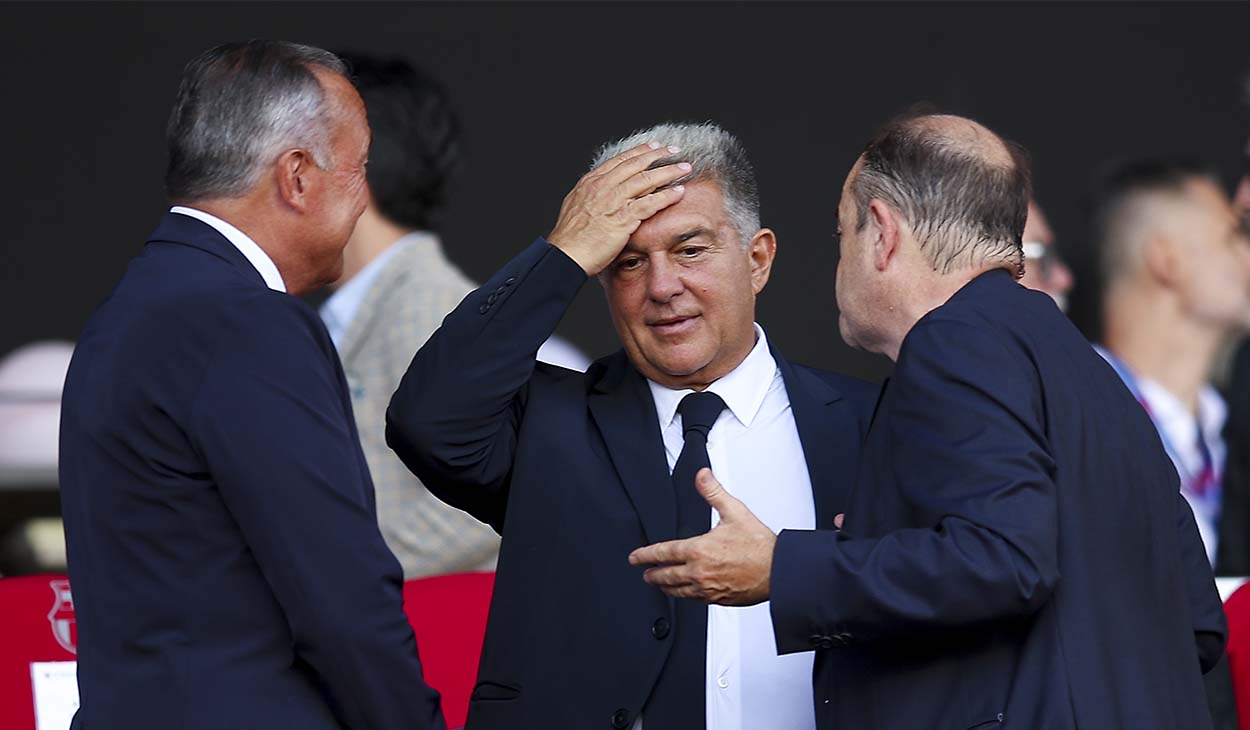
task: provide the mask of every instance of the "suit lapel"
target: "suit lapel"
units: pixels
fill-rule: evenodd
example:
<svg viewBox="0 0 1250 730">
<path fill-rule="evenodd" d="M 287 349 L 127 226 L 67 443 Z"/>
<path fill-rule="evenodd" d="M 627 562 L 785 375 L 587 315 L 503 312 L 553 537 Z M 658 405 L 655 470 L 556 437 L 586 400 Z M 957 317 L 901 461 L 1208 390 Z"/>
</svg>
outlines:
<svg viewBox="0 0 1250 730">
<path fill-rule="evenodd" d="M 855 475 L 856 455 L 862 438 L 856 420 L 846 401 L 834 387 L 814 374 L 794 367 L 774 349 L 773 354 L 784 380 L 808 469 L 816 512 L 816 529 L 832 529 L 834 516 L 845 509 Z"/>
<path fill-rule="evenodd" d="M 624 352 L 619 351 L 598 364 L 603 367 L 603 374 L 594 384 L 588 398 L 589 410 L 604 440 L 612 462 L 638 514 L 648 541 L 652 543 L 674 539 L 676 532 L 676 504 L 653 400 L 642 377 L 630 366 Z"/>
</svg>

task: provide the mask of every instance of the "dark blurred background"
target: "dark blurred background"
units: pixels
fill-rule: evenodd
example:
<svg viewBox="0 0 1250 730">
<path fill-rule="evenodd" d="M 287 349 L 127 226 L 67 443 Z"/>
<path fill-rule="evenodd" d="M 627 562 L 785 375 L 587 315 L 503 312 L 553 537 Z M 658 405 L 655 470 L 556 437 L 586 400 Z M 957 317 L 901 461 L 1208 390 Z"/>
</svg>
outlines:
<svg viewBox="0 0 1250 730">
<path fill-rule="evenodd" d="M 0 355 L 32 339 L 75 338 L 90 310 L 109 290 L 163 212 L 163 128 L 183 63 L 203 49 L 227 40 L 267 37 L 410 58 L 447 84 L 465 127 L 466 155 L 457 175 L 443 237 L 452 258 L 479 281 L 552 225 L 561 200 L 602 141 L 662 120 L 716 120 L 740 135 L 758 167 L 765 224 L 778 231 L 781 253 L 758 317 L 792 359 L 879 378 L 886 361 L 847 349 L 838 338 L 832 283 L 836 260 L 830 237 L 838 190 L 861 145 L 879 123 L 919 101 L 975 117 L 1032 150 L 1037 194 L 1077 275 L 1073 315 L 1094 337 L 1083 203 L 1093 173 L 1105 160 L 1146 155 L 1187 157 L 1212 164 L 1230 183 L 1241 167 L 1248 126 L 1244 96 L 1250 4 L 1007 3 L 739 4 L 541 4 L 257 3 L 235 4 L 3 4 L 0 25 L 4 102 L 3 250 Z M 566 318 L 560 332 L 595 357 L 617 347 L 599 291 L 590 284 Z"/>
</svg>

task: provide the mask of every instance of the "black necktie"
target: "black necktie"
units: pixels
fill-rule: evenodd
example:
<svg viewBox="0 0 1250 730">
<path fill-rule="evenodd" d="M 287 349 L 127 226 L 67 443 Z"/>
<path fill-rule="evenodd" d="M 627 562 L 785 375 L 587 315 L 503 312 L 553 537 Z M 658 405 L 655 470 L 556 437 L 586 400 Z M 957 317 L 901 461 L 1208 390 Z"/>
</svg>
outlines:
<svg viewBox="0 0 1250 730">
<path fill-rule="evenodd" d="M 705 687 L 706 672 L 707 608 L 702 601 L 677 598 L 674 603 L 673 644 L 652 696 L 643 710 L 645 730 L 700 730 L 705 727 L 706 709 Z M 682 420 L 684 445 L 672 472 L 672 481 L 677 503 L 677 538 L 686 538 L 705 533 L 710 529 L 711 508 L 695 489 L 695 477 L 699 470 L 710 465 L 707 449 L 708 432 L 726 406 L 724 401 L 714 393 L 704 391 L 686 395 L 677 408 Z"/>
<path fill-rule="evenodd" d="M 699 470 L 711 466 L 707 450 L 708 433 L 726 405 L 719 395 L 708 391 L 687 394 L 676 409 L 682 418 L 684 445 L 672 471 L 672 480 L 676 494 L 678 521 L 677 538 L 685 538 L 703 534 L 710 529 L 710 507 L 695 489 L 695 478 Z"/>
</svg>

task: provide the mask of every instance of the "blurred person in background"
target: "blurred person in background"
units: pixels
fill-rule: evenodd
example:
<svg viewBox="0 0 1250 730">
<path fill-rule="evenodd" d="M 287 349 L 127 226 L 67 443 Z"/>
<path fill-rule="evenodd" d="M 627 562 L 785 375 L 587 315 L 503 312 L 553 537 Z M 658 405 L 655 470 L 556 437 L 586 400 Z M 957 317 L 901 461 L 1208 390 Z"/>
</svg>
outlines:
<svg viewBox="0 0 1250 730">
<path fill-rule="evenodd" d="M 1041 291 L 1051 296 L 1061 311 L 1067 311 L 1069 294 L 1073 285 L 1073 273 L 1060 255 L 1055 240 L 1055 236 L 1043 211 L 1034 199 L 1028 205 L 1028 212 L 1022 240 L 1025 260 L 1025 272 L 1018 282 L 1028 288 Z"/>
<path fill-rule="evenodd" d="M 1229 199 L 1214 176 L 1195 165 L 1145 161 L 1123 165 L 1108 175 L 1094 204 L 1094 228 L 1101 268 L 1104 347 L 1098 348 L 1149 415 L 1180 478 L 1180 491 L 1192 507 L 1209 561 L 1218 569 L 1229 554 L 1239 554 L 1250 526 L 1244 508 L 1226 498 L 1225 402 L 1211 382 L 1218 355 L 1250 326 L 1250 242 Z M 1238 726 L 1227 659 L 1223 659 L 1203 678 L 1215 729 L 1232 730 Z"/>
<path fill-rule="evenodd" d="M 447 198 L 451 174 L 462 156 L 460 127 L 443 86 L 405 60 L 341 52 L 365 105 L 372 133 L 365 208 L 345 249 L 343 274 L 319 310 L 343 363 L 361 443 L 377 493 L 379 526 L 408 578 L 494 567 L 500 539 L 489 526 L 433 497 L 385 443 L 385 410 L 413 356 L 455 306 L 477 286 L 446 255 L 438 231 Z M 581 370 L 589 363 L 573 346 L 553 335 L 539 350 L 538 360 Z"/>
<path fill-rule="evenodd" d="M 1209 560 L 1216 565 L 1221 533 L 1222 480 L 1227 452 L 1222 434 L 1227 414 L 1226 403 L 1209 381 L 1220 349 L 1250 327 L 1250 243 L 1228 197 L 1214 177 L 1194 165 L 1144 161 L 1123 165 L 1108 176 L 1095 205 L 1095 234 L 1101 261 L 1104 347 L 1099 349 L 1152 419 L 1180 477 L 1182 493 L 1192 506 Z"/>
<path fill-rule="evenodd" d="M 1221 539 L 1216 558 L 1216 575 L 1233 576 L 1250 576 L 1250 346 L 1243 342 L 1235 355 L 1228 386 L 1229 419 L 1224 433 L 1228 449 L 1220 530 Z M 1243 172 L 1234 189 L 1233 205 L 1244 227 L 1250 232 L 1250 139 L 1247 139 L 1242 150 Z M 1250 77 L 1245 83 L 1245 100 L 1250 106 Z"/>
<path fill-rule="evenodd" d="M 93 312 L 74 350 L 62 398 L 59 466 L 71 581 L 79 633 L 77 730 L 210 730 L 269 727 L 308 730 L 442 730 L 438 693 L 424 683 L 413 633 L 402 607 L 402 572 L 377 527 L 373 492 L 339 361 L 321 320 L 298 297 L 339 277 L 345 244 L 364 206 L 369 133 L 364 107 L 338 57 L 314 47 L 255 39 L 211 48 L 186 65 L 167 129 L 166 191 L 173 204 L 109 297 Z"/>
</svg>

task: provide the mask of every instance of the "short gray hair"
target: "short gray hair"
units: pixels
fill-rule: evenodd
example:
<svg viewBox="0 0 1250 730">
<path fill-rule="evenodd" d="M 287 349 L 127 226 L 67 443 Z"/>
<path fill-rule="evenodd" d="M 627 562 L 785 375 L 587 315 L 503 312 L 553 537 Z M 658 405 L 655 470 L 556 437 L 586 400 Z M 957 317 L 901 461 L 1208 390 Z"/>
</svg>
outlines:
<svg viewBox="0 0 1250 730">
<path fill-rule="evenodd" d="M 608 159 L 639 145 L 651 141 L 680 148 L 680 153 L 661 159 L 650 167 L 656 167 L 683 161 L 692 164 L 692 172 L 671 184 L 674 185 L 709 179 L 719 184 L 729 222 L 741 237 L 744 248 L 760 228 L 759 199 L 755 173 L 742 144 L 730 133 L 714 123 L 663 123 L 644 130 L 637 131 L 622 139 L 603 145 L 596 154 L 591 167 L 597 167 Z"/>
<path fill-rule="evenodd" d="M 284 149 L 295 147 L 306 148 L 320 167 L 331 166 L 329 131 L 331 118 L 326 109 L 324 91 L 313 70 L 318 67 L 346 77 L 347 67 L 334 55 L 321 49 L 282 41 L 253 40 L 221 45 L 204 52 L 186 66 L 167 127 L 168 161 L 165 184 L 170 199 L 187 201 L 242 196 L 255 185 L 265 167 Z"/>
</svg>

